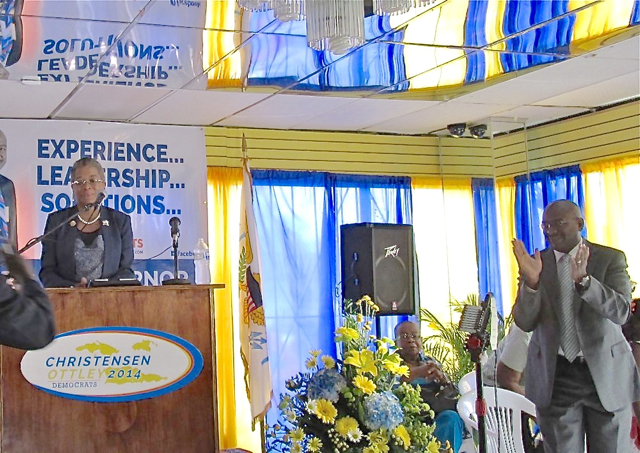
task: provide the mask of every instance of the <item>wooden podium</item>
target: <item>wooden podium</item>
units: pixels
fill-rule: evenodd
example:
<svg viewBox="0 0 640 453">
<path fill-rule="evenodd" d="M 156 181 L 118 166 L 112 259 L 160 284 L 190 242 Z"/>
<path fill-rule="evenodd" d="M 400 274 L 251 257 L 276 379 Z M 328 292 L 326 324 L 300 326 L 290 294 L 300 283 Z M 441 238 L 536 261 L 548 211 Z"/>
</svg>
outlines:
<svg viewBox="0 0 640 453">
<path fill-rule="evenodd" d="M 195 286 L 130 287 L 79 289 L 53 289 L 48 291 L 54 310 L 58 333 L 85 328 L 108 326 L 123 326 L 153 329 L 176 335 L 191 343 L 202 353 L 204 362 L 202 371 L 196 379 L 181 389 L 153 398 L 130 402 L 106 403 L 79 401 L 49 394 L 32 386 L 21 374 L 20 363 L 25 352 L 4 346 L 0 348 L 1 381 L 0 386 L 1 410 L 1 452 L 25 452 L 219 452 L 215 361 L 214 290 L 225 286 L 220 284 Z"/>
</svg>

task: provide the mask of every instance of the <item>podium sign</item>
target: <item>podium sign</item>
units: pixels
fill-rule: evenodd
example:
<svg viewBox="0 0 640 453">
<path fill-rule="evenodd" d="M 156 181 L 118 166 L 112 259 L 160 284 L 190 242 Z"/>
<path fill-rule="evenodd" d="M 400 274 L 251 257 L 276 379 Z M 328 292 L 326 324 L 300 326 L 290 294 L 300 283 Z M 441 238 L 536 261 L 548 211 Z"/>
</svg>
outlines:
<svg viewBox="0 0 640 453">
<path fill-rule="evenodd" d="M 1 448 L 2 452 L 66 451 L 103 452 L 219 451 L 213 310 L 213 289 L 224 285 L 96 288 L 92 289 L 48 289 L 54 309 L 59 337 L 45 349 L 28 353 L 4 346 L 0 348 L 2 413 Z M 104 392 L 93 392 L 86 382 L 103 385 Z"/>
</svg>

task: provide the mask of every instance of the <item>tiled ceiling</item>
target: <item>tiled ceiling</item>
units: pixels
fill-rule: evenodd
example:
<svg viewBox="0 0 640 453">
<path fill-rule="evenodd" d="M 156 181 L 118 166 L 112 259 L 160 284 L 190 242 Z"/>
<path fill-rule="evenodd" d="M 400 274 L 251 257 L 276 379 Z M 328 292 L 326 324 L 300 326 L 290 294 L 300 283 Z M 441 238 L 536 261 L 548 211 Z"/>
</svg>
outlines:
<svg viewBox="0 0 640 453">
<path fill-rule="evenodd" d="M 5 80 L 0 80 L 0 118 L 67 119 L 139 123 L 307 130 L 357 131 L 404 134 L 443 134 L 450 123 L 492 124 L 494 133 L 547 122 L 640 97 L 640 30 L 634 12 L 627 25 L 588 40 L 562 45 L 550 40 L 545 48 L 540 41 L 547 28 L 570 22 L 600 5 L 600 1 L 560 2 L 565 8 L 504 36 L 501 40 L 466 45 L 474 31 L 470 26 L 470 11 L 496 0 L 443 0 L 403 18 L 367 19 L 368 27 L 379 26 L 378 31 L 368 31 L 366 43 L 342 56 L 307 49 L 303 23 L 280 24 L 271 13 L 244 13 L 231 1 L 190 2 L 208 10 L 226 5 L 231 12 L 235 30 L 215 28 L 194 20 L 183 22 L 170 8 L 188 4 L 174 0 L 128 1 L 124 2 L 25 0 L 20 18 L 23 50 L 19 60 L 6 67 Z M 179 61 L 164 87 L 114 86 L 121 77 L 77 67 L 69 81 L 50 81 L 53 76 L 42 76 L 44 55 L 62 42 L 112 34 L 124 42 L 150 37 L 177 36 L 181 42 Z M 445 15 L 445 7 L 466 15 L 464 41 L 441 32 L 420 43 L 411 28 L 424 27 L 416 22 L 430 14 Z M 508 62 L 529 62 L 495 75 L 469 79 L 469 74 L 496 56 L 505 68 Z M 114 65 L 106 45 L 94 52 L 98 61 Z M 458 84 L 446 81 L 459 67 L 467 74 Z M 614 0 L 629 3 L 634 11 L 640 8 L 638 0 Z M 529 36 L 535 45 L 529 49 L 522 44 Z M 227 43 L 213 50 L 208 42 Z M 149 66 L 168 63 L 153 59 Z M 579 5 L 568 11 L 566 4 Z M 521 0 L 531 6 L 535 1 Z"/>
</svg>

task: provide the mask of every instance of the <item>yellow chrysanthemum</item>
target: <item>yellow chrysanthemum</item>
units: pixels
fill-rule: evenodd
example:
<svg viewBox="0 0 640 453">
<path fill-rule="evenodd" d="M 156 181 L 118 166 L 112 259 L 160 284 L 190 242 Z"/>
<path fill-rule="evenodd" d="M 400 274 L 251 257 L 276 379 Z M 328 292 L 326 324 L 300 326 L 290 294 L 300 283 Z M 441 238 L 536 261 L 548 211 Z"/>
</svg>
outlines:
<svg viewBox="0 0 640 453">
<path fill-rule="evenodd" d="M 427 452 L 430 453 L 438 453 L 440 450 L 440 444 L 439 442 L 435 440 L 431 440 L 427 446 Z"/>
<path fill-rule="evenodd" d="M 377 446 L 373 445 L 371 446 L 366 447 L 363 449 L 363 453 L 379 453 Z"/>
<path fill-rule="evenodd" d="M 358 375 L 354 378 L 353 383 L 355 387 L 361 390 L 366 394 L 371 394 L 375 391 L 376 387 L 373 381 L 372 381 L 367 377 L 362 375 Z"/>
<path fill-rule="evenodd" d="M 374 431 L 368 434 L 368 439 L 371 445 L 385 444 L 387 443 L 387 439 L 385 435 L 380 431 L 378 430 L 379 431 Z"/>
<path fill-rule="evenodd" d="M 408 449 L 411 445 L 411 441 L 410 436 L 404 425 L 398 425 L 393 431 L 394 436 L 399 440 L 401 441 L 404 449 Z"/>
<path fill-rule="evenodd" d="M 333 423 L 337 415 L 337 411 L 335 407 L 332 402 L 325 399 L 318 399 L 315 414 L 323 423 L 328 424 Z"/>
<path fill-rule="evenodd" d="M 308 449 L 309 451 L 314 453 L 322 451 L 323 444 L 321 440 L 315 437 L 309 441 L 308 445 Z"/>
<path fill-rule="evenodd" d="M 336 331 L 337 336 L 335 341 L 354 340 L 359 338 L 359 332 L 352 328 L 343 326 L 335 330 Z"/>
<path fill-rule="evenodd" d="M 314 357 L 310 357 L 312 358 L 307 359 L 306 364 L 306 368 L 308 369 L 312 369 L 316 367 L 317 367 L 317 359 Z"/>
<path fill-rule="evenodd" d="M 357 314 L 356 319 L 356 320 L 358 323 L 362 323 L 364 320 L 364 316 L 361 314 Z"/>
<path fill-rule="evenodd" d="M 296 429 L 290 432 L 290 437 L 292 441 L 297 442 L 302 442 L 304 439 L 305 435 L 304 431 L 300 428 L 296 428 Z"/>
<path fill-rule="evenodd" d="M 318 357 L 322 352 L 321 350 L 310 350 L 309 353 L 311 355 L 314 357 Z"/>
<path fill-rule="evenodd" d="M 290 453 L 302 453 L 302 448 L 300 444 L 293 442 L 290 449 Z"/>
<path fill-rule="evenodd" d="M 348 364 L 358 368 L 358 373 L 364 373 L 369 372 L 373 377 L 377 376 L 376 360 L 375 360 L 373 351 L 367 350 L 362 351 L 351 350 L 349 352 L 350 356 L 344 360 L 344 364 Z"/>
<path fill-rule="evenodd" d="M 358 429 L 359 427 L 357 420 L 349 416 L 345 416 L 337 420 L 335 426 L 336 431 L 343 437 L 347 437 L 350 432 Z"/>
<path fill-rule="evenodd" d="M 331 356 L 323 355 L 321 359 L 323 363 L 325 368 L 330 369 L 335 367 L 335 361 Z"/>
</svg>

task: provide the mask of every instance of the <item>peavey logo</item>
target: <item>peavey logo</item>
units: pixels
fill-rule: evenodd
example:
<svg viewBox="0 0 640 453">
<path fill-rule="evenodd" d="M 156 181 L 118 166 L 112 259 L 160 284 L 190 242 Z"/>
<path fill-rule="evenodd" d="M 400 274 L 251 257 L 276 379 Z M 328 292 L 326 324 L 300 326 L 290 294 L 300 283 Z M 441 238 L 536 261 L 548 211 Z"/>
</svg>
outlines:
<svg viewBox="0 0 640 453">
<path fill-rule="evenodd" d="M 21 363 L 21 371 L 26 380 L 39 389 L 58 396 L 78 400 L 100 402 L 117 402 L 132 401 L 155 397 L 178 390 L 193 381 L 201 372 L 203 365 L 202 355 L 193 345 L 181 338 L 161 331 L 131 327 L 98 327 L 67 332 L 57 335 L 54 341 L 44 349 L 26 352 Z"/>
<path fill-rule="evenodd" d="M 397 257 L 399 253 L 400 250 L 398 246 L 397 245 L 393 245 L 385 248 L 385 258 L 388 257 L 392 256 L 393 257 Z"/>
<path fill-rule="evenodd" d="M 195 0 L 170 0 L 170 5 L 178 7 L 182 6 L 191 7 L 195 7 L 199 8 L 201 5 L 201 1 Z"/>
</svg>

